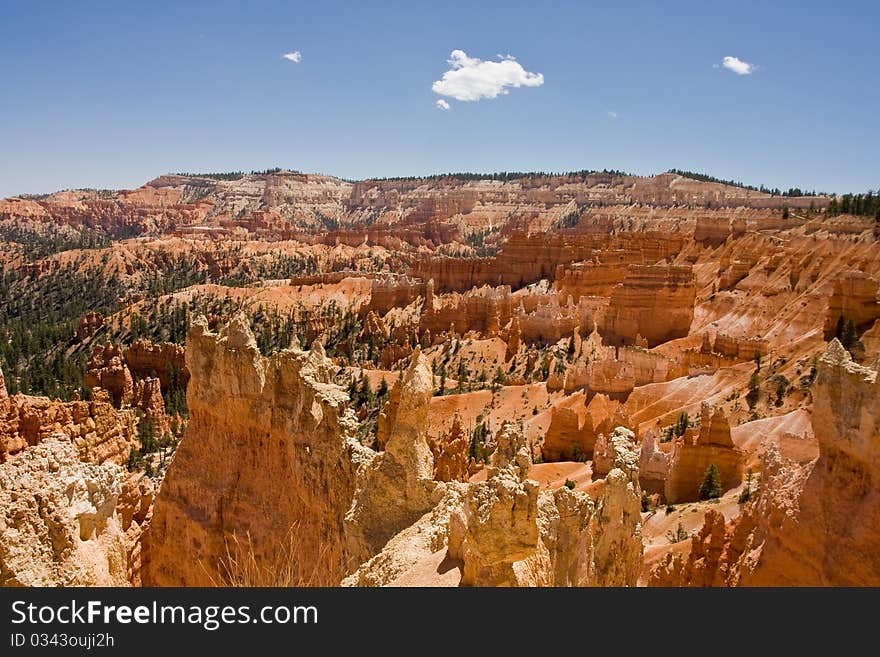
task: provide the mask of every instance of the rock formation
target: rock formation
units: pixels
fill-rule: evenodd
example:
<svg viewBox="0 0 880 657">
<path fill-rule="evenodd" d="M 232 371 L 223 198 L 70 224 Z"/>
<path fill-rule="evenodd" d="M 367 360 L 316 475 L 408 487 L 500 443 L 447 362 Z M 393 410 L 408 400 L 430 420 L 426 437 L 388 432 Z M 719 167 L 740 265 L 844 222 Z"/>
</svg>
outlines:
<svg viewBox="0 0 880 657">
<path fill-rule="evenodd" d="M 857 329 L 863 329 L 871 325 L 876 319 L 880 318 L 880 300 L 878 300 L 878 280 L 862 272 L 856 271 L 847 271 L 837 278 L 834 284 L 834 291 L 828 302 L 828 309 L 825 320 L 824 333 L 827 340 L 836 336 L 840 324 L 848 320 L 852 322 Z"/>
<path fill-rule="evenodd" d="M 642 489 L 652 493 L 663 493 L 666 480 L 669 474 L 670 462 L 670 448 L 674 447 L 672 443 L 658 443 L 656 434 L 649 429 L 645 433 L 642 438 L 640 454 L 640 482 Z"/>
<path fill-rule="evenodd" d="M 613 289 L 602 333 L 604 340 L 611 344 L 635 344 L 637 336 L 642 336 L 652 346 L 687 335 L 694 315 L 695 285 L 692 268 L 688 266 L 631 265 L 624 281 Z"/>
<path fill-rule="evenodd" d="M 434 470 L 433 479 L 446 482 L 453 481 L 466 481 L 469 475 L 468 470 L 469 461 L 468 454 L 468 437 L 462 428 L 460 418 L 456 416 L 448 434 L 445 434 L 431 440 L 430 445 L 433 456 Z"/>
<path fill-rule="evenodd" d="M 36 445 L 53 434 L 63 434 L 71 441 L 81 459 L 95 463 L 111 462 L 121 464 L 125 462 L 131 447 L 137 446 L 136 417 L 132 411 L 117 411 L 110 403 L 98 400 L 63 402 L 50 400 L 44 397 L 33 397 L 20 394 L 5 396 L 5 387 L 0 387 L 0 462 L 30 446 Z"/>
<path fill-rule="evenodd" d="M 146 340 L 139 340 L 134 342 L 122 352 L 124 360 L 133 375 L 139 378 L 158 378 L 163 389 L 176 385 L 184 389 L 189 379 L 189 373 L 186 367 L 183 346 L 167 342 L 159 343 L 153 343 Z"/>
<path fill-rule="evenodd" d="M 537 483 L 527 478 L 531 463 L 530 451 L 521 432 L 514 424 L 504 424 L 496 439 L 497 445 L 485 481 L 471 485 L 462 500 L 462 506 L 450 516 L 449 556 L 462 562 L 462 586 L 607 586 L 633 585 L 638 575 L 642 552 L 637 458 L 632 443 L 625 439 L 614 441 L 614 466 L 606 477 L 603 492 L 595 503 L 587 494 L 564 487 L 539 493 Z"/>
<path fill-rule="evenodd" d="M 51 436 L 0 465 L 0 586 L 126 586 L 129 582 L 129 558 L 130 546 L 116 510 L 124 471 L 112 462 L 100 465 L 82 462 L 73 444 L 64 436 Z"/>
<path fill-rule="evenodd" d="M 433 393 L 433 377 L 426 358 L 417 349 L 405 374 L 394 387 L 397 400 L 393 413 L 386 414 L 389 431 L 383 450 L 359 471 L 352 505 L 344 517 L 348 553 L 358 564 L 380 551 L 392 536 L 412 524 L 437 504 L 445 494 L 445 484 L 433 480 L 434 468 L 433 457 L 428 441 L 428 406 Z"/>
<path fill-rule="evenodd" d="M 877 370 L 857 365 L 838 341 L 833 340 L 819 361 L 812 421 L 819 448 L 819 458 L 802 464 L 781 456 L 778 445 L 770 441 L 764 452 L 757 498 L 748 504 L 741 515 L 725 525 L 718 516 L 709 514 L 687 557 L 669 555 L 650 572 L 649 585 L 842 586 L 875 585 L 880 579 L 880 568 L 874 556 L 880 548 L 880 506 L 877 486 L 880 431 L 877 422 L 879 402 Z"/>
<path fill-rule="evenodd" d="M 97 346 L 93 351 L 89 359 L 83 379 L 83 385 L 87 388 L 94 388 L 99 387 L 107 391 L 114 406 L 119 409 L 125 406 L 130 406 L 133 395 L 134 381 L 130 371 L 123 361 L 122 350 L 117 346 L 108 344 L 103 346 Z"/>
<path fill-rule="evenodd" d="M 675 440 L 672 452 L 669 458 L 669 471 L 665 483 L 664 492 L 666 500 L 674 502 L 694 501 L 700 499 L 700 487 L 709 466 L 713 464 L 719 469 L 723 491 L 738 486 L 742 479 L 744 460 L 743 452 L 733 444 L 728 419 L 721 408 L 714 409 L 707 403 L 703 403 L 701 411 L 701 422 L 699 434 L 695 439 L 688 434 Z"/>
<path fill-rule="evenodd" d="M 192 376 L 186 393 L 190 416 L 187 433 L 174 455 L 156 500 L 152 520 L 143 551 L 143 580 L 145 585 L 207 585 L 224 581 L 224 564 L 229 540 L 251 538 L 255 561 L 262 567 L 271 568 L 280 551 L 279 541 L 294 530 L 298 539 L 295 580 L 316 584 L 337 584 L 348 569 L 342 530 L 343 517 L 353 498 L 358 457 L 364 450 L 352 438 L 354 418 L 345 413 L 347 397 L 343 389 L 331 383 L 330 364 L 318 345 L 309 352 L 284 350 L 267 359 L 260 355 L 246 318 L 239 314 L 218 334 L 210 331 L 203 317 L 194 324 L 187 339 L 186 358 Z"/>
<path fill-rule="evenodd" d="M 594 444 L 597 436 L 592 417 L 584 408 L 582 413 L 576 408 L 554 406 L 551 410 L 550 421 L 542 446 L 543 459 L 548 462 L 570 460 L 584 460 L 592 457 Z"/>
<path fill-rule="evenodd" d="M 527 585 L 534 573 L 528 572 L 534 567 L 528 560 L 538 560 L 538 484 L 526 478 L 531 465 L 531 456 L 524 435 L 512 424 L 505 424 L 496 438 L 497 448 L 492 456 L 486 480 L 470 487 L 464 499 L 464 505 L 451 516 L 449 547 L 450 556 L 463 562 L 462 584 L 472 586 Z"/>
</svg>

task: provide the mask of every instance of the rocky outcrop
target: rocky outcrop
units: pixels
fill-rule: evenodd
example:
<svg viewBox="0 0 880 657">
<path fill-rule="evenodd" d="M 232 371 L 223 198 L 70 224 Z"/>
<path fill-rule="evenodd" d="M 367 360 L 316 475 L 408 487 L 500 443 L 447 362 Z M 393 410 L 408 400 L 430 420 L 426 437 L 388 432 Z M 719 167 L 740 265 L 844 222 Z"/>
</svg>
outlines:
<svg viewBox="0 0 880 657">
<path fill-rule="evenodd" d="M 78 323 L 75 335 L 78 340 L 83 340 L 95 334 L 104 324 L 105 318 L 101 313 L 95 312 L 89 312 L 82 316 Z"/>
<path fill-rule="evenodd" d="M 723 515 L 713 509 L 707 510 L 702 527 L 689 541 L 684 550 L 669 551 L 649 572 L 646 579 L 647 586 L 739 586 L 766 585 L 775 586 L 795 584 L 799 578 L 802 585 L 816 584 L 798 575 L 793 580 L 789 573 L 762 566 L 764 550 L 769 548 L 771 554 L 778 548 L 779 532 L 790 526 L 799 514 L 798 499 L 811 466 L 799 464 L 784 458 L 775 442 L 770 440 L 762 454 L 761 463 L 760 488 L 756 499 L 748 503 L 733 521 L 725 524 Z M 756 571 L 763 571 L 763 575 L 756 577 Z M 793 574 L 801 568 L 796 565 Z"/>
<path fill-rule="evenodd" d="M 126 535 L 116 511 L 123 475 L 123 469 L 111 462 L 100 465 L 81 462 L 74 444 L 65 436 L 53 436 L 0 464 L 0 586 L 126 586 L 129 582 L 130 539 Z"/>
<path fill-rule="evenodd" d="M 687 336 L 694 316 L 695 282 L 691 266 L 631 265 L 628 270 L 627 276 L 622 283 L 613 289 L 602 332 L 603 339 L 610 344 L 635 344 L 638 336 L 642 336 L 651 347 L 675 338 Z"/>
<path fill-rule="evenodd" d="M 636 439 L 634 432 L 625 426 L 616 426 L 612 431 L 600 433 L 594 445 L 593 459 L 593 473 L 599 476 L 606 476 L 613 468 L 619 446 L 630 442 L 635 443 Z"/>
<path fill-rule="evenodd" d="M 462 428 L 460 419 L 457 414 L 448 433 L 431 439 L 430 444 L 433 457 L 434 474 L 433 479 L 446 482 L 453 481 L 467 481 L 469 476 L 468 437 Z"/>
<path fill-rule="evenodd" d="M 367 306 L 368 311 L 383 315 L 393 308 L 401 308 L 405 307 L 414 301 L 420 296 L 424 297 L 426 293 L 426 285 L 423 280 L 406 276 L 386 275 L 372 279 L 371 284 L 370 300 Z"/>
<path fill-rule="evenodd" d="M 595 503 L 587 494 L 564 487 L 539 493 L 537 483 L 527 478 L 531 462 L 531 454 L 521 430 L 507 422 L 496 437 L 497 448 L 491 459 L 486 481 L 470 485 L 462 500 L 462 506 L 450 516 L 448 556 L 462 562 L 461 584 L 467 586 L 589 586 L 634 585 L 640 567 L 642 552 L 637 457 L 632 443 L 627 440 L 616 441 L 614 466 L 606 478 L 603 491 Z"/>
<path fill-rule="evenodd" d="M 449 331 L 462 335 L 468 331 L 478 331 L 490 336 L 498 334 L 503 326 L 510 320 L 513 310 L 513 300 L 508 285 L 495 288 L 484 286 L 460 295 L 456 293 L 441 297 L 433 297 L 430 304 L 426 302 L 419 320 L 419 330 L 423 333 L 427 331 L 434 335 Z"/>
<path fill-rule="evenodd" d="M 211 332 L 204 317 L 196 321 L 189 334 L 186 348 L 187 366 L 192 375 L 187 391 L 189 426 L 167 471 L 154 506 L 153 518 L 143 549 L 143 580 L 145 585 L 206 585 L 224 582 L 228 541 L 249 537 L 256 565 L 271 569 L 281 550 L 280 540 L 294 530 L 297 538 L 297 557 L 292 576 L 295 581 L 317 584 L 337 584 L 350 568 L 343 537 L 343 518 L 354 496 L 356 468 L 366 450 L 353 440 L 354 418 L 348 413 L 346 392 L 331 382 L 332 365 L 318 344 L 309 353 L 290 348 L 265 359 L 260 354 L 246 318 L 240 314 L 218 333 Z"/>
<path fill-rule="evenodd" d="M 120 527 L 125 534 L 128 553 L 127 579 L 134 586 L 142 585 L 141 575 L 143 566 L 142 559 L 142 541 L 152 516 L 153 504 L 157 490 L 154 480 L 139 472 L 129 473 L 122 481 L 116 508 L 116 514 Z"/>
<path fill-rule="evenodd" d="M 101 400 L 63 402 L 50 400 L 44 397 L 34 397 L 18 394 L 12 396 L 0 397 L 0 462 L 30 446 L 36 445 L 53 434 L 63 434 L 70 440 L 82 460 L 97 464 L 108 462 L 124 464 L 131 448 L 138 445 L 136 427 L 137 419 L 133 411 L 118 411 L 109 403 Z"/>
<path fill-rule="evenodd" d="M 717 290 L 727 290 L 734 289 L 738 283 L 747 277 L 752 268 L 757 262 L 751 258 L 747 259 L 731 259 L 725 255 L 721 261 L 718 276 Z"/>
<path fill-rule="evenodd" d="M 409 367 L 394 387 L 392 398 L 396 398 L 393 410 L 386 414 L 387 437 L 383 451 L 376 455 L 359 470 L 352 505 L 345 515 L 345 531 L 348 553 L 355 562 L 360 563 L 379 552 L 393 536 L 418 520 L 442 499 L 446 491 L 445 484 L 433 480 L 434 468 L 433 456 L 428 441 L 428 410 L 433 391 L 433 377 L 426 357 L 417 349 L 414 353 Z"/>
<path fill-rule="evenodd" d="M 839 342 L 833 340 L 820 359 L 814 392 L 813 429 L 819 444 L 819 456 L 805 477 L 795 505 L 787 506 L 784 495 L 768 496 L 765 505 L 774 507 L 756 513 L 759 530 L 766 534 L 761 558 L 751 574 L 741 577 L 744 584 L 771 585 L 880 585 L 880 562 L 876 557 L 880 548 L 880 445 L 880 396 L 877 370 L 856 364 Z"/>
<path fill-rule="evenodd" d="M 756 337 L 734 337 L 721 333 L 715 335 L 714 341 L 710 341 L 708 334 L 701 350 L 705 353 L 716 353 L 736 361 L 750 361 L 769 355 L 769 343 L 767 339 Z"/>
<path fill-rule="evenodd" d="M 819 360 L 814 393 L 813 430 L 819 444 L 819 457 L 803 464 L 783 457 L 774 441 L 764 448 L 758 497 L 746 506 L 740 516 L 725 525 L 716 515 L 708 514 L 699 535 L 693 539 L 690 554 L 685 558 L 669 555 L 651 571 L 648 584 L 671 585 L 820 586 L 877 586 L 880 582 L 880 563 L 876 557 L 880 546 L 880 502 L 877 484 L 880 467 L 880 442 L 878 378 L 876 370 L 856 364 L 841 344 L 834 339 Z"/>
<path fill-rule="evenodd" d="M 656 434 L 649 428 L 642 437 L 640 455 L 640 481 L 641 487 L 651 493 L 662 493 L 669 473 L 670 463 L 669 448 L 673 446 L 669 443 L 658 443 Z"/>
<path fill-rule="evenodd" d="M 561 265 L 557 268 L 554 285 L 562 301 L 572 298 L 576 302 L 581 296 L 599 296 L 608 297 L 615 286 L 625 279 L 630 264 L 643 264 L 642 252 L 636 248 L 631 250 L 599 251 L 588 261 L 572 263 L 568 265 Z"/>
<path fill-rule="evenodd" d="M 541 449 L 544 461 L 550 462 L 559 461 L 578 461 L 591 458 L 597 435 L 593 422 L 592 416 L 586 411 L 586 406 L 582 409 L 562 406 L 555 406 L 551 409 L 549 426 L 547 429 Z"/>
<path fill-rule="evenodd" d="M 148 414 L 157 423 L 164 426 L 166 422 L 162 391 L 174 388 L 184 390 L 190 376 L 185 366 L 183 347 L 169 343 L 152 343 L 141 339 L 127 348 L 109 344 L 96 346 L 90 356 L 83 379 L 83 385 L 88 388 L 105 390 L 116 408 L 136 407 Z"/>
<path fill-rule="evenodd" d="M 744 454 L 732 442 L 729 423 L 721 407 L 716 409 L 707 403 L 703 403 L 701 411 L 701 422 L 699 434 L 693 439 L 689 433 L 675 441 L 669 460 L 669 470 L 664 489 L 665 499 L 671 502 L 686 502 L 700 500 L 700 487 L 708 468 L 713 464 L 719 469 L 722 489 L 728 490 L 741 484 L 744 461 Z"/>
<path fill-rule="evenodd" d="M 731 585 L 738 573 L 730 571 L 731 565 L 736 565 L 737 559 L 741 558 L 745 544 L 737 544 L 727 532 L 724 515 L 714 509 L 708 509 L 704 517 L 703 525 L 699 531 L 689 539 L 689 550 L 668 552 L 664 558 L 650 570 L 647 582 L 648 586 L 683 586 L 706 587 Z"/>
<path fill-rule="evenodd" d="M 551 296 L 545 301 L 537 301 L 534 308 L 527 312 L 521 305 L 515 310 L 515 317 L 518 321 L 522 340 L 529 343 L 554 344 L 563 338 L 591 331 L 595 323 L 592 312 L 592 305 L 584 299 L 580 299 L 575 304 L 570 297 L 565 304 L 560 304 L 556 296 Z"/>
<path fill-rule="evenodd" d="M 107 344 L 96 346 L 89 359 L 83 378 L 83 386 L 91 389 L 99 387 L 107 391 L 113 404 L 117 408 L 131 406 L 134 386 L 134 380 L 129 369 L 125 364 L 121 348 L 116 345 Z"/>
<path fill-rule="evenodd" d="M 514 424 L 504 424 L 496 438 L 497 448 L 491 458 L 486 480 L 470 487 L 465 497 L 463 506 L 450 517 L 449 555 L 463 562 L 462 584 L 468 586 L 526 585 L 531 577 L 529 560 L 537 560 L 538 530 L 538 484 L 526 478 L 531 465 L 531 454 L 524 436 Z"/>
<path fill-rule="evenodd" d="M 880 318 L 880 301 L 878 297 L 878 280 L 860 271 L 847 271 L 835 280 L 833 293 L 828 302 L 828 308 L 824 325 L 824 334 L 826 339 L 830 339 L 836 336 L 843 323 L 847 321 L 852 321 L 856 329 L 863 329 L 869 327 L 876 319 Z"/>
<path fill-rule="evenodd" d="M 123 351 L 123 359 L 135 378 L 158 378 L 163 389 L 176 386 L 181 388 L 185 388 L 189 379 L 189 373 L 186 366 L 185 359 L 184 346 L 167 342 L 159 343 L 153 343 L 146 340 L 137 340 Z"/>
<path fill-rule="evenodd" d="M 439 257 L 419 261 L 413 268 L 412 274 L 425 280 L 433 279 L 437 292 L 463 291 L 484 285 L 497 286 L 505 285 L 517 289 L 543 279 L 552 280 L 560 269 L 572 263 L 592 260 L 600 249 L 611 252 L 620 251 L 631 253 L 636 263 L 652 263 L 680 252 L 683 241 L 682 236 L 649 231 L 630 233 L 625 237 L 609 235 L 601 231 L 594 233 L 527 232 L 517 231 L 511 234 L 497 256 L 486 258 L 461 258 Z"/>
</svg>

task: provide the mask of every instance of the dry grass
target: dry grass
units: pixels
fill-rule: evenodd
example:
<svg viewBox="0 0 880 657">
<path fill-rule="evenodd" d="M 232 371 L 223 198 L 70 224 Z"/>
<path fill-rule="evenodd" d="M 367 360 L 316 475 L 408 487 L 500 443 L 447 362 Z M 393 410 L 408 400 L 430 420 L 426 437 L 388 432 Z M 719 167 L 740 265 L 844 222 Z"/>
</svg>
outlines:
<svg viewBox="0 0 880 657">
<path fill-rule="evenodd" d="M 268 557 L 258 558 L 250 532 L 246 532 L 243 538 L 235 534 L 225 540 L 225 556 L 221 558 L 216 576 L 209 574 L 212 585 L 223 587 L 304 587 L 320 585 L 322 579 L 318 568 L 324 559 L 323 549 L 306 575 L 299 561 L 301 542 L 298 526 L 293 524 Z"/>
</svg>

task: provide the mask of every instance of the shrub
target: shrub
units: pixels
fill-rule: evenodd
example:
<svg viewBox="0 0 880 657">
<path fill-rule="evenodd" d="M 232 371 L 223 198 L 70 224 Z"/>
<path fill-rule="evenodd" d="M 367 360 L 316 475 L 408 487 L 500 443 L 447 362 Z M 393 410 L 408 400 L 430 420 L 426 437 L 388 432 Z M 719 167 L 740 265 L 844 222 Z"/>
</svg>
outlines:
<svg viewBox="0 0 880 657">
<path fill-rule="evenodd" d="M 685 540 L 689 538 L 690 534 L 683 527 L 682 523 L 678 523 L 676 530 L 671 530 L 667 533 L 667 537 L 670 543 L 677 543 Z"/>
<path fill-rule="evenodd" d="M 566 479 L 564 483 L 565 487 L 569 489 L 569 490 L 573 490 L 576 486 L 576 482 L 575 481 L 570 479 Z"/>
<path fill-rule="evenodd" d="M 751 375 L 748 385 L 749 390 L 746 396 L 747 402 L 750 408 L 754 408 L 759 400 L 760 396 L 760 377 L 757 372 L 756 372 Z"/>
</svg>

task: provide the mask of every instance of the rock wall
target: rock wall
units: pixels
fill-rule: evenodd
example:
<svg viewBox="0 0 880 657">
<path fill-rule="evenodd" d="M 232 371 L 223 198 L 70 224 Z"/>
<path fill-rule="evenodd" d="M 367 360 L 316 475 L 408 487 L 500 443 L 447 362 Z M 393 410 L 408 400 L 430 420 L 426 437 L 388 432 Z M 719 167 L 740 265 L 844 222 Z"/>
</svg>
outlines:
<svg viewBox="0 0 880 657">
<path fill-rule="evenodd" d="M 679 503 L 700 500 L 699 490 L 707 469 L 713 463 L 719 470 L 722 488 L 726 491 L 741 484 L 744 462 L 744 453 L 732 443 L 729 423 L 726 416 L 721 408 L 714 409 L 711 405 L 703 402 L 701 412 L 701 424 L 699 434 L 694 440 L 686 432 L 685 436 L 675 440 L 669 463 L 669 472 L 665 483 L 664 494 L 667 501 Z"/>
<path fill-rule="evenodd" d="M 426 293 L 426 284 L 423 280 L 406 276 L 395 276 L 388 275 L 375 278 L 371 281 L 371 288 L 370 299 L 366 309 L 383 315 L 393 308 L 401 308 L 405 307 L 414 301 L 420 296 L 424 297 Z"/>
<path fill-rule="evenodd" d="M 737 361 L 750 361 L 755 360 L 758 355 L 762 357 L 769 355 L 769 341 L 763 338 L 753 337 L 733 337 L 719 332 L 715 336 L 708 353 L 717 353 L 727 358 Z"/>
<path fill-rule="evenodd" d="M 558 272 L 565 272 L 559 267 L 593 259 L 598 250 L 631 252 L 639 263 L 653 263 L 679 252 L 684 242 L 684 236 L 647 231 L 629 234 L 625 237 L 606 234 L 547 232 L 530 233 L 519 231 L 511 233 L 498 256 L 488 258 L 460 258 L 438 257 L 421 260 L 414 265 L 411 274 L 424 280 L 434 279 L 437 292 L 465 291 L 473 287 L 507 285 L 514 289 L 545 279 L 552 280 Z"/>
<path fill-rule="evenodd" d="M 641 487 L 651 493 L 662 493 L 669 473 L 670 463 L 669 443 L 658 443 L 656 434 L 649 429 L 642 437 L 640 455 L 640 481 Z"/>
<path fill-rule="evenodd" d="M 743 577 L 743 584 L 773 585 L 880 586 L 880 483 L 880 385 L 876 369 L 857 365 L 837 341 L 833 340 L 819 361 L 812 418 L 813 430 L 818 441 L 820 454 L 805 478 L 795 507 L 789 508 L 788 513 L 758 514 L 758 522 L 766 525 L 767 535 L 760 560 L 752 573 Z"/>
<path fill-rule="evenodd" d="M 620 250 L 616 251 L 599 251 L 588 261 L 559 265 L 556 270 L 554 285 L 562 303 L 570 297 L 576 302 L 581 296 L 609 296 L 614 287 L 625 279 L 630 264 L 644 264 L 641 251 L 637 250 Z"/>
<path fill-rule="evenodd" d="M 508 286 L 493 287 L 483 286 L 460 295 L 456 293 L 441 297 L 429 296 L 419 320 L 419 330 L 423 333 L 428 331 L 434 336 L 450 330 L 460 335 L 472 330 L 491 336 L 499 333 L 501 329 L 511 318 L 513 311 L 513 300 Z"/>
<path fill-rule="evenodd" d="M 847 271 L 835 280 L 833 293 L 828 302 L 828 309 L 824 325 L 824 337 L 829 340 L 835 336 L 840 321 L 852 320 L 856 327 L 863 329 L 869 327 L 876 319 L 880 318 L 880 301 L 878 301 L 878 281 L 865 273 L 857 271 Z"/>
<path fill-rule="evenodd" d="M 430 445 L 433 456 L 433 479 L 446 482 L 453 481 L 467 481 L 469 476 L 468 437 L 461 425 L 460 418 L 456 414 L 449 432 L 436 438 L 431 439 Z"/>
<path fill-rule="evenodd" d="M 543 460 L 547 462 L 564 461 L 577 461 L 591 458 L 597 435 L 592 417 L 584 406 L 574 408 L 561 406 L 554 406 L 551 410 L 549 423 L 542 446 L 542 452 Z"/>
<path fill-rule="evenodd" d="M 131 349 L 125 350 L 116 345 L 107 344 L 96 346 L 91 354 L 83 378 L 83 385 L 91 390 L 94 399 L 107 399 L 116 409 L 137 408 L 141 410 L 153 421 L 155 429 L 160 435 L 168 432 L 170 427 L 165 410 L 161 379 L 156 377 L 157 369 L 142 364 L 153 362 L 160 367 L 163 361 L 166 381 L 169 386 L 172 378 L 188 380 L 188 373 L 185 378 L 166 361 L 161 360 L 157 357 L 155 361 L 143 360 L 141 356 L 135 356 L 136 363 L 141 358 L 142 367 L 138 369 L 139 374 L 134 376 L 127 362 Z M 135 354 L 151 354 L 153 345 L 147 342 L 140 342 Z M 154 376 L 147 376 L 146 371 Z M 162 345 L 154 345 L 161 349 Z"/>
<path fill-rule="evenodd" d="M 185 363 L 185 355 L 183 346 L 171 343 L 154 343 L 144 340 L 138 340 L 125 349 L 122 354 L 125 362 L 133 375 L 138 378 L 158 378 L 163 389 L 174 385 L 185 389 L 190 376 Z"/>
<path fill-rule="evenodd" d="M 611 297 L 602 332 L 603 339 L 610 344 L 636 344 L 639 335 L 652 347 L 672 339 L 687 336 L 694 315 L 695 281 L 691 266 L 647 266 L 631 265 L 626 279 L 612 291 Z"/>
</svg>

